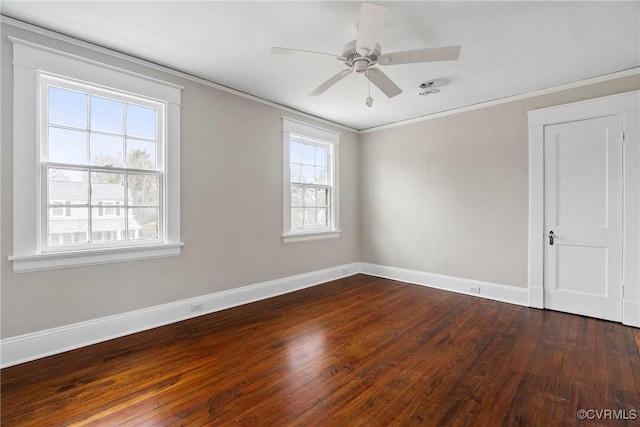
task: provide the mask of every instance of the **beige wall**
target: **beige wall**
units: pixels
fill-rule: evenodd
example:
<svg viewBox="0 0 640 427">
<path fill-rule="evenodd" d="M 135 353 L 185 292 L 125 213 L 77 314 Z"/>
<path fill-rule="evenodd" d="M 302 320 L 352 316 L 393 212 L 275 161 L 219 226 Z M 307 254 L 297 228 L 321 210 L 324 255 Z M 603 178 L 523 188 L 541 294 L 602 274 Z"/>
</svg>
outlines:
<svg viewBox="0 0 640 427">
<path fill-rule="evenodd" d="M 282 232 L 282 140 L 281 117 L 285 115 L 311 123 L 312 121 L 273 107 L 190 81 L 67 44 L 6 25 L 2 25 L 1 51 L 2 117 L 2 189 L 1 304 L 2 338 L 9 337 L 198 296 L 356 261 L 359 257 L 359 135 L 342 130 L 340 145 L 341 221 L 342 235 L 339 239 L 284 245 L 280 236 Z M 12 86 L 11 45 L 6 36 L 11 35 L 82 55 L 184 86 L 182 101 L 182 178 L 181 185 L 183 254 L 178 257 L 31 273 L 14 274 L 7 257 L 12 254 Z"/>
<path fill-rule="evenodd" d="M 539 108 L 640 89 L 640 75 L 628 77 L 438 118 L 362 135 L 361 162 L 361 261 L 521 287 L 527 287 L 528 167 L 528 124 L 527 111 Z"/>
</svg>

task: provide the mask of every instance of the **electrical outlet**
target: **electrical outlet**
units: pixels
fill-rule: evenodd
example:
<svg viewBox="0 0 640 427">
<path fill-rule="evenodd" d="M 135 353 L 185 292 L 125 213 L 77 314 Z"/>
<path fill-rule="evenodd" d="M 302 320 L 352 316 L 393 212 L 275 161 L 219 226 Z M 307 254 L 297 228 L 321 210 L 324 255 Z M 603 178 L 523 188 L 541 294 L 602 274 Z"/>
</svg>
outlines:
<svg viewBox="0 0 640 427">
<path fill-rule="evenodd" d="M 342 270 L 342 274 L 345 275 L 349 274 L 349 268 L 343 268 Z"/>
<path fill-rule="evenodd" d="M 471 286 L 470 288 L 470 292 L 474 293 L 478 293 L 479 295 L 480 291 L 480 287 L 478 286 Z"/>
<path fill-rule="evenodd" d="M 204 304 L 202 303 L 198 303 L 200 304 L 191 304 L 191 312 L 193 312 L 202 311 L 204 308 Z"/>
</svg>

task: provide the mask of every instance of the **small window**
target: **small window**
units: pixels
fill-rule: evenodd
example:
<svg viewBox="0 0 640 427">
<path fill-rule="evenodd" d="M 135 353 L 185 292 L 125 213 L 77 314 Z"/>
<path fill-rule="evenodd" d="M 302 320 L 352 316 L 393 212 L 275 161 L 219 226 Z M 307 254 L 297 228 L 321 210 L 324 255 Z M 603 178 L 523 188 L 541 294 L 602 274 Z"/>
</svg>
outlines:
<svg viewBox="0 0 640 427">
<path fill-rule="evenodd" d="M 331 220 L 330 210 L 331 186 L 327 174 L 329 170 L 328 165 L 331 158 L 331 144 L 310 140 L 291 134 L 290 141 L 291 227 L 291 231 L 298 232 L 308 230 L 330 230 Z"/>
<path fill-rule="evenodd" d="M 337 162 L 339 134 L 286 119 L 283 121 L 284 181 L 284 228 L 283 237 L 285 243 L 296 241 L 338 237 L 340 231 L 338 225 L 338 196 Z"/>
</svg>

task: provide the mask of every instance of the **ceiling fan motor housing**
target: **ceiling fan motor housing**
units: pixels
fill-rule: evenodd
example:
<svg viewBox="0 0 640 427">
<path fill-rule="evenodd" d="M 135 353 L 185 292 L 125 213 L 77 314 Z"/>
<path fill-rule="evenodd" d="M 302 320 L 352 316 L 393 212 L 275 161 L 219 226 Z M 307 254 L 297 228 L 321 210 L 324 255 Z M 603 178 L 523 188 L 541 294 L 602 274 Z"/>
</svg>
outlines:
<svg viewBox="0 0 640 427">
<path fill-rule="evenodd" d="M 357 73 L 363 73 L 367 71 L 370 66 L 374 65 L 381 54 L 381 46 L 377 42 L 372 52 L 371 52 L 365 56 L 361 55 L 356 49 L 356 40 L 353 40 L 345 45 L 342 57 L 347 59 L 347 64 Z"/>
</svg>

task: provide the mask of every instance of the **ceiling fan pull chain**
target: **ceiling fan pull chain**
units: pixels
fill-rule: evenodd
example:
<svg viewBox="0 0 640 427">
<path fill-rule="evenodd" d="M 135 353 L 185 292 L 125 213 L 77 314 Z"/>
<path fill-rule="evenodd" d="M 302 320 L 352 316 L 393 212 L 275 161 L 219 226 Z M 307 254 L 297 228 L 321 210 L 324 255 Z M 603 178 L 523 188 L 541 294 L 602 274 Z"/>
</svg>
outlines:
<svg viewBox="0 0 640 427">
<path fill-rule="evenodd" d="M 371 96 L 371 92 L 370 94 L 371 86 L 370 71 L 368 68 L 366 72 L 367 73 L 368 83 L 368 97 L 365 102 L 368 107 L 371 107 L 373 102 L 373 98 Z"/>
</svg>

